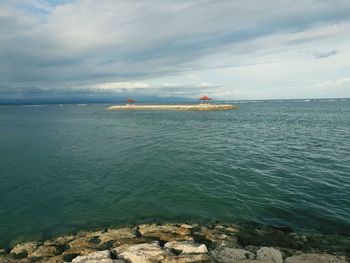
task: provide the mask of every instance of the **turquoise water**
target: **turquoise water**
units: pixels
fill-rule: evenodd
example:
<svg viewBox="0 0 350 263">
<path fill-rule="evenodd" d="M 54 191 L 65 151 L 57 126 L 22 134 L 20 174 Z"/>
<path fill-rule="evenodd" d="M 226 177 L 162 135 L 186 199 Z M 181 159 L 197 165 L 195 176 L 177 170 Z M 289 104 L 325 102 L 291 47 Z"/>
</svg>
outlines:
<svg viewBox="0 0 350 263">
<path fill-rule="evenodd" d="M 342 234 L 350 234 L 350 100 L 302 101 L 267 101 L 239 103 L 240 109 L 232 111 L 192 112 L 170 111 L 106 111 L 107 105 L 54 105 L 30 107 L 26 106 L 0 106 L 0 245 L 28 238 L 42 238 L 83 229 L 147 222 L 176 221 L 192 221 L 209 222 L 215 220 L 234 222 L 250 221 L 278 225 L 289 225 L 296 229 L 303 229 Z"/>
</svg>

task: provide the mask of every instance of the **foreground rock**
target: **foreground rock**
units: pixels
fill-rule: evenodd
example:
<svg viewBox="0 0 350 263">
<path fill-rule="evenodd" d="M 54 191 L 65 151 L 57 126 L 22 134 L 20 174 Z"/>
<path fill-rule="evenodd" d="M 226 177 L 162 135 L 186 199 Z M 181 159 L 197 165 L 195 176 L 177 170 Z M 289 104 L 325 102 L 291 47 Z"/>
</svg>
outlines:
<svg viewBox="0 0 350 263">
<path fill-rule="evenodd" d="M 105 229 L 97 231 L 86 231 L 71 235 L 67 235 L 44 241 L 29 242 L 18 244 L 12 248 L 0 249 L 0 263 L 60 263 L 64 262 L 85 263 L 156 263 L 237 263 L 349 263 L 350 249 L 350 238 L 309 234 L 294 233 L 287 227 L 274 228 L 265 226 L 254 228 L 244 228 L 234 225 L 161 224 L 144 224 L 139 226 L 114 229 Z"/>
<path fill-rule="evenodd" d="M 145 244 L 127 245 L 123 245 L 119 247 L 118 246 L 115 250 L 118 256 L 132 263 L 153 263 L 162 261 L 167 257 L 172 256 L 173 254 L 165 250 L 164 250 L 158 245 L 154 243 L 150 244 L 144 243 Z"/>
<path fill-rule="evenodd" d="M 317 254 L 311 253 L 313 254 L 303 254 L 287 258 L 285 261 L 287 263 L 347 263 L 348 261 L 343 257 L 339 258 L 335 256 L 326 254 Z"/>
<path fill-rule="evenodd" d="M 169 242 L 164 245 L 164 248 L 168 249 L 173 252 L 179 254 L 192 254 L 207 253 L 208 251 L 207 247 L 203 244 L 199 244 L 189 241 L 181 241 L 183 242 L 176 241 L 172 241 L 170 242 Z"/>
<path fill-rule="evenodd" d="M 125 261 L 121 260 L 115 260 L 111 259 L 111 256 L 110 251 L 106 250 L 108 251 L 102 251 L 93 253 L 83 256 L 79 256 L 72 260 L 73 263 L 125 263 Z"/>
<path fill-rule="evenodd" d="M 205 254 L 188 254 L 186 255 L 182 255 L 170 257 L 168 257 L 161 263 L 211 263 L 216 262 L 211 257 Z"/>
<path fill-rule="evenodd" d="M 238 242 L 238 238 L 236 235 L 240 230 L 240 228 L 236 226 L 230 226 L 226 227 L 219 225 L 218 225 L 211 228 L 205 227 L 201 227 L 201 231 L 200 231 L 204 236 L 204 240 L 209 241 L 213 248 L 214 247 L 223 247 L 242 248 L 242 245 Z"/>
<path fill-rule="evenodd" d="M 242 249 L 238 249 L 227 247 L 219 247 L 221 248 L 217 248 L 210 253 L 210 254 L 216 261 L 224 263 L 233 263 L 248 259 L 254 259 L 255 255 L 252 253 L 246 250 Z"/>
<path fill-rule="evenodd" d="M 63 250 L 63 248 L 59 246 L 45 246 L 45 245 L 37 248 L 31 255 L 33 257 L 51 257 L 62 254 Z"/>
<path fill-rule="evenodd" d="M 187 227 L 182 225 L 179 226 L 175 225 L 158 225 L 153 224 L 149 225 L 140 225 L 138 229 L 139 233 L 144 237 L 149 237 L 163 242 L 176 241 L 181 241 L 188 240 L 193 241 L 193 237 L 191 236 L 191 232 L 190 228 Z"/>
<path fill-rule="evenodd" d="M 39 244 L 38 242 L 28 242 L 26 243 L 18 244 L 13 248 L 11 249 L 10 254 L 14 257 L 20 257 L 31 256 L 37 248 L 38 248 Z"/>
<path fill-rule="evenodd" d="M 283 260 L 282 255 L 280 251 L 276 249 L 267 247 L 263 247 L 256 252 L 257 258 L 259 260 L 263 260 L 270 261 L 274 263 L 283 263 Z"/>
</svg>

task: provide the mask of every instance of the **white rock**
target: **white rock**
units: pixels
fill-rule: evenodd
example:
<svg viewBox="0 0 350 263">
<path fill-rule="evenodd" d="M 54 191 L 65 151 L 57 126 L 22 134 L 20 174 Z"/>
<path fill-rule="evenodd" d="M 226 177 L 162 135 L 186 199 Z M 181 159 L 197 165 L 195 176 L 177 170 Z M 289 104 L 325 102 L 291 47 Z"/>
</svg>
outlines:
<svg viewBox="0 0 350 263">
<path fill-rule="evenodd" d="M 283 259 L 282 255 L 280 251 L 276 249 L 267 247 L 263 247 L 256 252 L 257 256 L 257 259 L 262 260 L 271 261 L 275 263 L 283 263 Z"/>
<path fill-rule="evenodd" d="M 179 227 L 184 228 L 191 229 L 197 225 L 184 224 L 180 224 L 182 225 Z"/>
<path fill-rule="evenodd" d="M 173 249 L 183 254 L 194 254 L 207 253 L 208 251 L 207 247 L 203 244 L 199 244 L 189 241 L 170 241 L 172 242 L 167 242 L 164 246 L 164 248 L 171 249 L 169 250 Z"/>
<path fill-rule="evenodd" d="M 158 245 L 153 243 L 144 243 L 140 244 L 128 245 L 123 245 L 116 248 L 115 250 L 118 255 L 118 257 L 122 258 L 129 262 L 134 263 L 149 263 L 158 262 L 163 260 L 168 256 L 172 256 L 173 254 L 167 251 L 160 249 L 162 248 Z"/>
<path fill-rule="evenodd" d="M 301 254 L 299 255 L 286 258 L 285 262 L 288 263 L 347 263 L 346 259 L 344 258 L 339 258 L 335 256 L 327 254 L 321 254 L 311 253 L 309 254 Z"/>
<path fill-rule="evenodd" d="M 252 253 L 246 250 L 227 247 L 219 247 L 212 251 L 211 251 L 210 255 L 217 261 L 223 263 L 234 263 L 238 262 L 242 260 L 250 259 L 254 259 L 255 255 Z"/>
<path fill-rule="evenodd" d="M 115 260 L 111 259 L 110 253 L 107 249 L 106 251 L 100 251 L 86 255 L 77 257 L 72 260 L 73 263 L 120 263 L 125 262 L 120 260 Z"/>
<path fill-rule="evenodd" d="M 144 225 L 139 225 L 139 230 L 142 235 L 146 235 L 149 233 L 156 233 L 160 232 L 165 233 L 176 233 L 179 227 L 172 225 L 165 225 L 147 224 L 142 224 Z"/>
</svg>

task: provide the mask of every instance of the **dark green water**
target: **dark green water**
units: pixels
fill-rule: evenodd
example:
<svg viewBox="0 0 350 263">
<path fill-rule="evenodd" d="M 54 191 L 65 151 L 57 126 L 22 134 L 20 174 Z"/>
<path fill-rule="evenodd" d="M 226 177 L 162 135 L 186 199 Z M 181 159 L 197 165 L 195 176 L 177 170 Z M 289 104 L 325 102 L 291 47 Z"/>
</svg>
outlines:
<svg viewBox="0 0 350 263">
<path fill-rule="evenodd" d="M 206 222 L 217 220 L 234 222 L 251 221 L 279 225 L 289 225 L 295 228 L 342 234 L 350 234 L 350 100 L 320 101 L 272 101 L 239 103 L 240 109 L 232 111 L 192 112 L 164 111 L 106 111 L 107 105 L 89 105 L 85 106 L 67 105 L 53 105 L 37 107 L 19 106 L 0 106 L 0 245 L 26 238 L 40 238 L 95 227 L 115 226 L 142 222 L 181 221 L 188 220 Z"/>
</svg>

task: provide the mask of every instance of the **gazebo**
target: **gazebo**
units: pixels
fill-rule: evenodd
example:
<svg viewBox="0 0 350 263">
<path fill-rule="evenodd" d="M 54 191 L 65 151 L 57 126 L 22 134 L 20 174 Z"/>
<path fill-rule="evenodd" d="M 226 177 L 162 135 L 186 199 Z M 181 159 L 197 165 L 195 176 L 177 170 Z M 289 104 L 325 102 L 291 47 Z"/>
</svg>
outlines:
<svg viewBox="0 0 350 263">
<path fill-rule="evenodd" d="M 135 103 L 137 101 L 133 100 L 135 99 L 129 98 L 126 100 L 127 104 L 131 105 Z"/>
<path fill-rule="evenodd" d="M 198 99 L 204 101 L 202 102 L 208 104 L 210 100 L 211 100 L 213 99 L 207 96 L 204 96 Z"/>
</svg>

